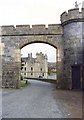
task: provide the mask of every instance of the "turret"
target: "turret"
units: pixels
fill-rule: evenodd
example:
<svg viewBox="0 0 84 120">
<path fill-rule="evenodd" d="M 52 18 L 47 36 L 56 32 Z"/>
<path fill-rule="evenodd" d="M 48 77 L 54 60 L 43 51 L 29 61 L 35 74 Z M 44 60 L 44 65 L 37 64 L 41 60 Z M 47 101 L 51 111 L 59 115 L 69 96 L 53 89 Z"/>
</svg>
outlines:
<svg viewBox="0 0 84 120">
<path fill-rule="evenodd" d="M 64 25 L 68 23 L 73 22 L 82 21 L 83 19 L 82 20 L 83 15 L 82 17 L 84 10 L 82 7 L 81 11 L 80 13 L 79 8 L 75 8 L 73 9 L 68 10 L 68 12 L 66 12 L 66 11 L 61 14 L 60 18 L 62 25 Z"/>
<path fill-rule="evenodd" d="M 82 61 L 82 34 L 83 34 L 82 30 L 83 26 L 82 27 L 84 20 L 83 16 L 84 17 L 83 15 L 82 15 L 84 11 L 84 9 L 81 9 L 81 12 L 79 12 L 79 8 L 74 8 L 76 9 L 72 9 L 68 10 L 68 14 L 67 12 L 62 13 L 61 18 L 61 23 L 63 27 L 63 40 L 64 46 L 63 44 L 64 50 L 64 74 L 65 74 L 67 75 L 63 77 L 65 77 L 64 80 L 65 80 L 64 83 L 66 83 L 66 80 L 69 86 L 67 86 L 67 87 L 72 89 L 73 87 L 72 83 L 73 75 L 72 77 L 73 68 L 72 70 L 73 66 L 80 66 L 81 69 Z"/>
</svg>

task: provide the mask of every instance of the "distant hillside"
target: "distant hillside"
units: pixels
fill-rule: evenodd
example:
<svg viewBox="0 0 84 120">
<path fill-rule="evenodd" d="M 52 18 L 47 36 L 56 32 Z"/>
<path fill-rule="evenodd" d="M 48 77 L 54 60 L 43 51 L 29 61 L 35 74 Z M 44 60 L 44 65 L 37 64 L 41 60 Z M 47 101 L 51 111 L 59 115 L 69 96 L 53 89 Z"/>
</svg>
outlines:
<svg viewBox="0 0 84 120">
<path fill-rule="evenodd" d="M 56 73 L 56 62 L 48 62 L 48 72 L 49 74 L 54 73 Z"/>
<path fill-rule="evenodd" d="M 56 69 L 56 62 L 48 62 L 48 67 L 55 67 Z"/>
</svg>

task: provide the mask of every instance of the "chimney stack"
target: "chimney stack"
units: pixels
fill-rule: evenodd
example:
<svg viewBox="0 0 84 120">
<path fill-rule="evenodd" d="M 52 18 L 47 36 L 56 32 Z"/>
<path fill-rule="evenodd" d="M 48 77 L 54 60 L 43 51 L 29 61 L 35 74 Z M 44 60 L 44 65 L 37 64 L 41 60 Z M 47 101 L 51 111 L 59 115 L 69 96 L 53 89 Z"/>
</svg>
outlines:
<svg viewBox="0 0 84 120">
<path fill-rule="evenodd" d="M 28 58 L 32 58 L 32 53 L 28 53 Z"/>
</svg>

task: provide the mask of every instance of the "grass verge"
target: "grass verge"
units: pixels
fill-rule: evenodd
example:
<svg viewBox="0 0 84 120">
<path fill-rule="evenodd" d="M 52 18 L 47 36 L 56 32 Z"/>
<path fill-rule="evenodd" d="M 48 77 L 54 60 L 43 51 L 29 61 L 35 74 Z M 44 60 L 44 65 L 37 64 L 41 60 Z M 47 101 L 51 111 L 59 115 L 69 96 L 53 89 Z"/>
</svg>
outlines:
<svg viewBox="0 0 84 120">
<path fill-rule="evenodd" d="M 21 87 L 24 88 L 22 87 L 27 87 L 30 83 L 29 84 L 28 80 L 21 80 Z"/>
</svg>

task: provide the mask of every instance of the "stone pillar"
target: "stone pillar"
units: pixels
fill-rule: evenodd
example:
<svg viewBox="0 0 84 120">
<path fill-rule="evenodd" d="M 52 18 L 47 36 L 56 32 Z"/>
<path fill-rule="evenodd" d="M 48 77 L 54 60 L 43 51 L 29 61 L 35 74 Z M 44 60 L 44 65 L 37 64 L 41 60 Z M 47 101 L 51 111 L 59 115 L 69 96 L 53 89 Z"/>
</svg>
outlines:
<svg viewBox="0 0 84 120">
<path fill-rule="evenodd" d="M 3 86 L 10 88 L 19 88 L 19 79 L 20 81 L 19 74 L 19 70 L 20 64 L 15 62 L 5 62 L 7 63 L 3 63 L 3 76 L 2 77 L 3 81 L 2 82 Z"/>
<path fill-rule="evenodd" d="M 63 48 L 62 45 L 60 49 L 59 47 L 57 50 L 57 61 L 56 65 L 57 71 L 57 88 L 65 89 L 63 88 L 65 88 L 64 83 L 65 83 L 64 78 L 64 74 L 63 70 L 64 72 L 63 67 Z"/>
<path fill-rule="evenodd" d="M 16 83 L 17 88 L 20 88 L 20 84 L 21 76 L 21 50 L 18 48 L 16 48 L 15 51 L 15 64 L 16 64 L 18 68 L 17 69 L 17 79 L 18 77 L 17 81 L 17 85 Z"/>
<path fill-rule="evenodd" d="M 4 45 L 1 41 L 1 36 L 0 38 L 0 119 L 2 119 L 2 88 L 1 90 L 2 86 L 2 56 L 4 52 L 3 49 Z M 0 32 L 1 34 L 1 29 Z"/>
<path fill-rule="evenodd" d="M 0 39 L 0 89 L 2 86 L 2 56 L 4 53 L 4 49 L 3 51 L 4 45 L 2 42 L 1 44 L 1 37 Z"/>
<path fill-rule="evenodd" d="M 9 39 L 5 37 L 3 42 L 4 42 L 5 45 L 4 54 L 2 57 L 2 84 L 4 87 L 13 88 L 20 88 L 20 70 L 21 66 L 20 55 L 20 49 L 18 48 L 13 44 L 11 43 L 13 43 L 10 37 Z"/>
</svg>

